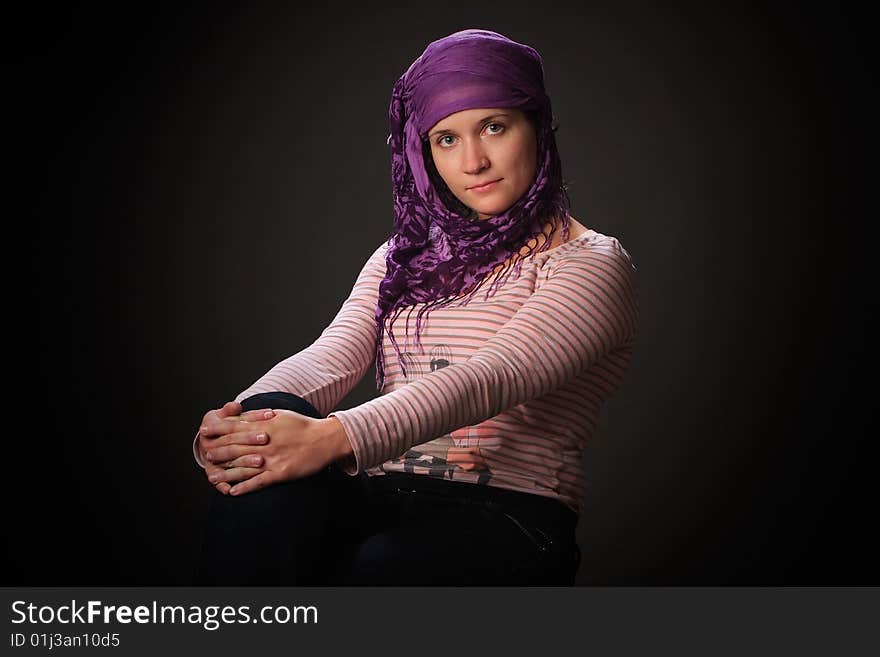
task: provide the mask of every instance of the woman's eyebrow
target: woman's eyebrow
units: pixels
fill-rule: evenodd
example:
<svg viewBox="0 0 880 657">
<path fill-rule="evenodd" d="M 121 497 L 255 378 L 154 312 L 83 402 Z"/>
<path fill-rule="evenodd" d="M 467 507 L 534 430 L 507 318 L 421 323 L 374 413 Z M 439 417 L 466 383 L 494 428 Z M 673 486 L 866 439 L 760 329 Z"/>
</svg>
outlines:
<svg viewBox="0 0 880 657">
<path fill-rule="evenodd" d="M 474 123 L 477 124 L 481 124 L 493 118 L 506 117 L 510 115 L 503 113 L 497 113 L 485 117 Z M 441 134 L 451 133 L 455 131 L 446 128 L 435 130 L 429 133 L 427 137 L 432 137 Z"/>
</svg>

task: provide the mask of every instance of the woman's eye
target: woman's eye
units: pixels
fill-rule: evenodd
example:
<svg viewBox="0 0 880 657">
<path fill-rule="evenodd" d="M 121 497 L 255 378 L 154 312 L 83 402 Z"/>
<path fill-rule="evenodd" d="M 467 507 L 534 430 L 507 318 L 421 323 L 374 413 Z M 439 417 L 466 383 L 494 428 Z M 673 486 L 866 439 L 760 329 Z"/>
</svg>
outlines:
<svg viewBox="0 0 880 657">
<path fill-rule="evenodd" d="M 453 137 L 450 135 L 444 135 L 438 139 L 437 143 L 441 146 L 448 146 L 452 144 Z"/>
<path fill-rule="evenodd" d="M 491 123 L 486 126 L 489 133 L 492 134 L 498 134 L 503 130 L 504 126 L 499 123 Z"/>
</svg>

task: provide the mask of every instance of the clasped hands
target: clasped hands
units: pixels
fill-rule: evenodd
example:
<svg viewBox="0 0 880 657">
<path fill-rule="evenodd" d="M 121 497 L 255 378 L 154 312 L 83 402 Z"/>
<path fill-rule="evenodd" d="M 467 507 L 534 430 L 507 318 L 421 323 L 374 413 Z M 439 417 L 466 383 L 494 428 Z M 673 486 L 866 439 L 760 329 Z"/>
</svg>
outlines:
<svg viewBox="0 0 880 657">
<path fill-rule="evenodd" d="M 198 436 L 198 447 L 208 479 L 222 494 L 238 495 L 254 491 L 270 485 L 303 477 L 316 473 L 331 463 L 352 455 L 352 450 L 341 423 L 334 417 L 318 419 L 281 409 L 263 409 L 244 412 L 238 402 L 227 402 L 224 407 L 206 412 Z"/>
</svg>

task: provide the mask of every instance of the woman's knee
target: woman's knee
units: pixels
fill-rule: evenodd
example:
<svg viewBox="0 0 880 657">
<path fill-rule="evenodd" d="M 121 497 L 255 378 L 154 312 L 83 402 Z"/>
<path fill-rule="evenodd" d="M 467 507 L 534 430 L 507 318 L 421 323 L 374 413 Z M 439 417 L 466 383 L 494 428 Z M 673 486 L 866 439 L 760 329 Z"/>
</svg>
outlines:
<svg viewBox="0 0 880 657">
<path fill-rule="evenodd" d="M 289 410 L 309 417 L 320 418 L 324 417 L 310 402 L 299 396 L 291 393 L 280 391 L 273 391 L 253 395 L 241 401 L 242 409 L 245 411 L 257 410 L 265 408 L 273 408 Z"/>
</svg>

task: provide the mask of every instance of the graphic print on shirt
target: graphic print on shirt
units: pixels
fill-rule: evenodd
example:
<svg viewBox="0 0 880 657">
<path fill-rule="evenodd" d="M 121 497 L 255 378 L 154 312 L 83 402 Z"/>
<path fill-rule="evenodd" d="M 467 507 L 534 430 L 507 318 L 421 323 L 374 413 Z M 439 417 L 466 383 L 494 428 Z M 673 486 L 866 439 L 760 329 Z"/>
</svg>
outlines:
<svg viewBox="0 0 880 657">
<path fill-rule="evenodd" d="M 492 478 L 488 465 L 482 456 L 478 445 L 470 446 L 472 427 L 463 428 L 412 448 L 392 462 L 403 465 L 405 472 L 423 474 L 449 479 L 462 478 L 463 473 L 469 473 L 467 480 L 472 481 L 476 473 L 476 483 L 485 484 Z M 438 344 L 431 349 L 428 355 L 428 373 L 437 371 L 452 364 L 452 351 L 447 344 Z M 403 362 L 406 368 L 406 382 L 410 383 L 426 375 L 418 354 L 403 352 Z"/>
</svg>

